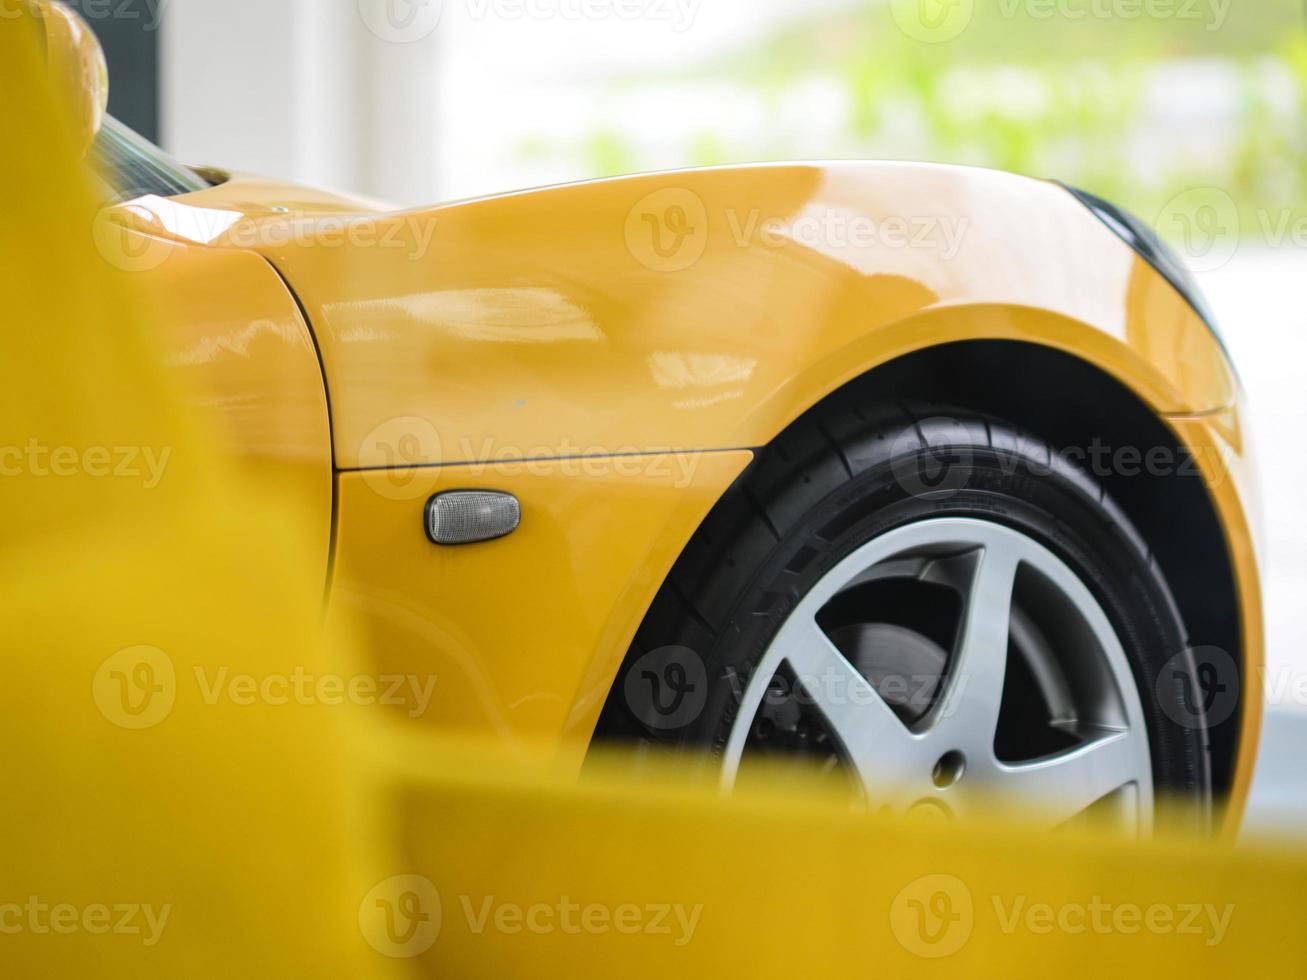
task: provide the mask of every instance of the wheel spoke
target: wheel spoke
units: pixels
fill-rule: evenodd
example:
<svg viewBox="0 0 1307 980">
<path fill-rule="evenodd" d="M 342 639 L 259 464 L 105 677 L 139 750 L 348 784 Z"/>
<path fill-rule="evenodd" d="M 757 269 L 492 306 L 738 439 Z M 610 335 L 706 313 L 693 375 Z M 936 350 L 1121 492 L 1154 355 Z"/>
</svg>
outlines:
<svg viewBox="0 0 1307 980">
<path fill-rule="evenodd" d="M 815 622 L 808 622 L 787 653 L 787 659 L 806 695 L 825 719 L 831 732 L 848 756 L 870 796 L 880 799 L 888 795 L 887 790 L 904 782 L 921 767 L 913 737 L 876 690 L 836 647 Z"/>
<path fill-rule="evenodd" d="M 1000 765 L 992 771 L 992 790 L 1032 804 L 1040 815 L 1057 825 L 1073 817 L 1110 793 L 1145 776 L 1146 754 L 1141 753 L 1137 736 L 1130 730 L 1108 734 L 1060 754 L 1018 765 Z"/>
<path fill-rule="evenodd" d="M 949 564 L 965 562 L 971 566 L 962 633 L 954 665 L 950 669 L 932 730 L 971 754 L 987 757 L 991 754 L 1006 674 L 1012 594 L 1019 558 L 1015 552 L 995 544 L 990 544 L 968 556 L 951 560 Z M 947 569 L 945 575 L 959 574 L 960 569 Z"/>
<path fill-rule="evenodd" d="M 742 691 L 738 715 L 723 751 L 724 784 L 729 785 L 755 732 L 768 686 L 782 669 L 792 669 L 811 712 L 819 714 L 874 805 L 924 805 L 961 815 L 984 815 L 993 804 L 1013 799 L 1056 826 L 1127 786 L 1111 815 L 1138 833 L 1151 826 L 1154 798 L 1147 729 L 1127 655 L 1102 609 L 1075 572 L 1049 550 L 1017 530 L 984 520 L 944 517 L 896 527 L 846 555 L 815 583 L 789 614 Z M 1016 740 L 1028 727 L 1032 746 L 1051 721 L 1074 730 L 1080 743 L 1074 748 L 1022 763 L 1000 762 L 995 748 L 1011 647 L 1028 667 L 1046 708 L 1006 719 Z M 879 625 L 877 602 L 897 601 L 899 586 L 881 588 L 881 580 L 922 584 L 923 608 L 935 617 L 947 614 L 933 599 L 949 590 L 961 599 L 962 611 L 952 655 L 946 657 L 947 637 L 928 638 L 935 646 L 926 656 Z M 934 703 L 891 708 L 889 680 L 902 674 L 935 676 L 942 669 L 945 677 L 921 691 Z M 1040 622 L 1048 636 L 1014 630 L 1014 616 L 1029 617 L 1033 606 L 1046 611 Z M 817 624 L 823 610 L 831 610 L 828 624 L 839 646 Z M 1019 569 L 1022 573 L 1016 614 L 1013 607 Z"/>
</svg>

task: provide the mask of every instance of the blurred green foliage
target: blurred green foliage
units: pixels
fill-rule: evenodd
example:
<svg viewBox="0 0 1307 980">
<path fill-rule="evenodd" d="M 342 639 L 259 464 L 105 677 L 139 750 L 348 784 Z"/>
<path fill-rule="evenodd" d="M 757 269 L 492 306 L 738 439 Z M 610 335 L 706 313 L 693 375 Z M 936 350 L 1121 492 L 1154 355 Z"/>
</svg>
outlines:
<svg viewBox="0 0 1307 980">
<path fill-rule="evenodd" d="M 733 139 L 708 129 L 691 134 L 685 154 L 689 166 L 747 160 L 831 157 L 929 160 L 987 166 L 1068 181 L 1106 196 L 1151 219 L 1174 196 L 1193 187 L 1219 187 L 1238 203 L 1243 233 L 1256 234 L 1269 213 L 1280 214 L 1307 201 L 1307 34 L 1302 0 L 976 0 L 963 30 L 945 41 L 927 44 L 902 30 L 889 0 L 841 12 L 815 12 L 677 76 L 632 75 L 608 81 L 613 94 L 664 85 L 727 85 L 743 90 L 776 117 L 815 79 L 843 110 L 838 132 L 818 142 L 785 126 Z M 605 175 L 641 161 L 638 150 L 616 132 L 595 135 L 590 168 Z M 968 5 L 972 0 L 915 0 L 925 4 Z"/>
</svg>

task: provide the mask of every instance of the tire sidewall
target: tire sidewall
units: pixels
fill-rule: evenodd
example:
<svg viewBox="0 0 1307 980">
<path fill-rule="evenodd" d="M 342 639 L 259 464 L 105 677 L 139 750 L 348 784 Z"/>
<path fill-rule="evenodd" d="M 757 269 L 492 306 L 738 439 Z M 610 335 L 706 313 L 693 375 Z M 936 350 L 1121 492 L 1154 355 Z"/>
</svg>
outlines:
<svg viewBox="0 0 1307 980">
<path fill-rule="evenodd" d="M 821 578 L 852 551 L 890 531 L 919 521 L 955 517 L 992 521 L 1023 534 L 1050 550 L 1080 578 L 1105 612 L 1127 656 L 1148 729 L 1155 790 L 1186 823 L 1202 820 L 1211 794 L 1202 721 L 1177 721 L 1176 711 L 1163 710 L 1163 697 L 1183 697 L 1181 673 L 1194 670 L 1180 618 L 1165 582 L 1138 534 L 1087 477 L 1049 453 L 1038 456 L 950 438 L 947 443 L 912 447 L 853 477 L 808 511 L 783 534 L 771 554 L 742 586 L 733 616 L 704 657 L 709 687 L 702 713 L 680 731 L 679 743 L 722 753 L 733 728 L 741 700 L 756 667 L 790 613 Z"/>
</svg>

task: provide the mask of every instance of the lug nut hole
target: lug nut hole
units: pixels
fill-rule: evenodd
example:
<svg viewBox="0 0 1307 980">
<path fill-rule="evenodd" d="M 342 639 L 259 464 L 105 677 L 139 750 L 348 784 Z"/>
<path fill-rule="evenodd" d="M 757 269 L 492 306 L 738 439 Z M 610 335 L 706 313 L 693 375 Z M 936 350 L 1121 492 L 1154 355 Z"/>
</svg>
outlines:
<svg viewBox="0 0 1307 980">
<path fill-rule="evenodd" d="M 933 768 L 932 779 L 936 787 L 944 789 L 956 783 L 964 775 L 966 764 L 965 758 L 960 751 L 948 751 L 938 760 Z"/>
</svg>

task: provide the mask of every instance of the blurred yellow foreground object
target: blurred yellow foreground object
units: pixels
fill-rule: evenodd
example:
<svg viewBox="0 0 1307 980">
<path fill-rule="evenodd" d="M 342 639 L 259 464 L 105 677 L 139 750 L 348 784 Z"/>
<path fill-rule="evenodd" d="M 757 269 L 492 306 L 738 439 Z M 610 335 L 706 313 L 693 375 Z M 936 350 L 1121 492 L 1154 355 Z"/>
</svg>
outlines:
<svg viewBox="0 0 1307 980">
<path fill-rule="evenodd" d="M 292 705 L 205 703 L 196 670 L 263 675 L 324 668 L 316 635 L 321 595 L 299 543 L 230 481 L 178 409 L 143 309 L 130 299 L 130 275 L 114 271 L 92 244 L 95 212 L 76 127 L 63 124 L 44 85 L 36 32 L 14 0 L 2 0 L 0 23 L 0 292 L 4 306 L 0 361 L 0 634 L 4 639 L 0 718 L 5 744 L 0 872 L 0 977 L 365 976 L 350 872 L 366 838 L 353 831 L 333 712 Z"/>
<path fill-rule="evenodd" d="M 914 826 L 878 821 L 784 784 L 729 801 L 669 775 L 633 782 L 601 771 L 580 787 L 491 750 L 396 733 L 367 711 L 324 694 L 324 677 L 349 684 L 350 659 L 319 636 L 320 587 L 311 552 L 222 466 L 169 389 L 145 308 L 91 244 L 95 211 L 72 128 L 57 124 L 27 20 L 0 17 L 0 280 L 5 316 L 0 350 L 0 506 L 5 528 L 0 554 L 0 728 L 5 746 L 0 873 L 0 977 L 162 977 L 993 976 L 1302 976 L 1307 958 L 1307 860 L 1298 855 L 1238 854 L 1199 843 L 1125 844 L 1082 836 L 1032 836 L 1008 827 Z M 247 677 L 250 697 L 212 697 L 214 684 Z"/>
</svg>

